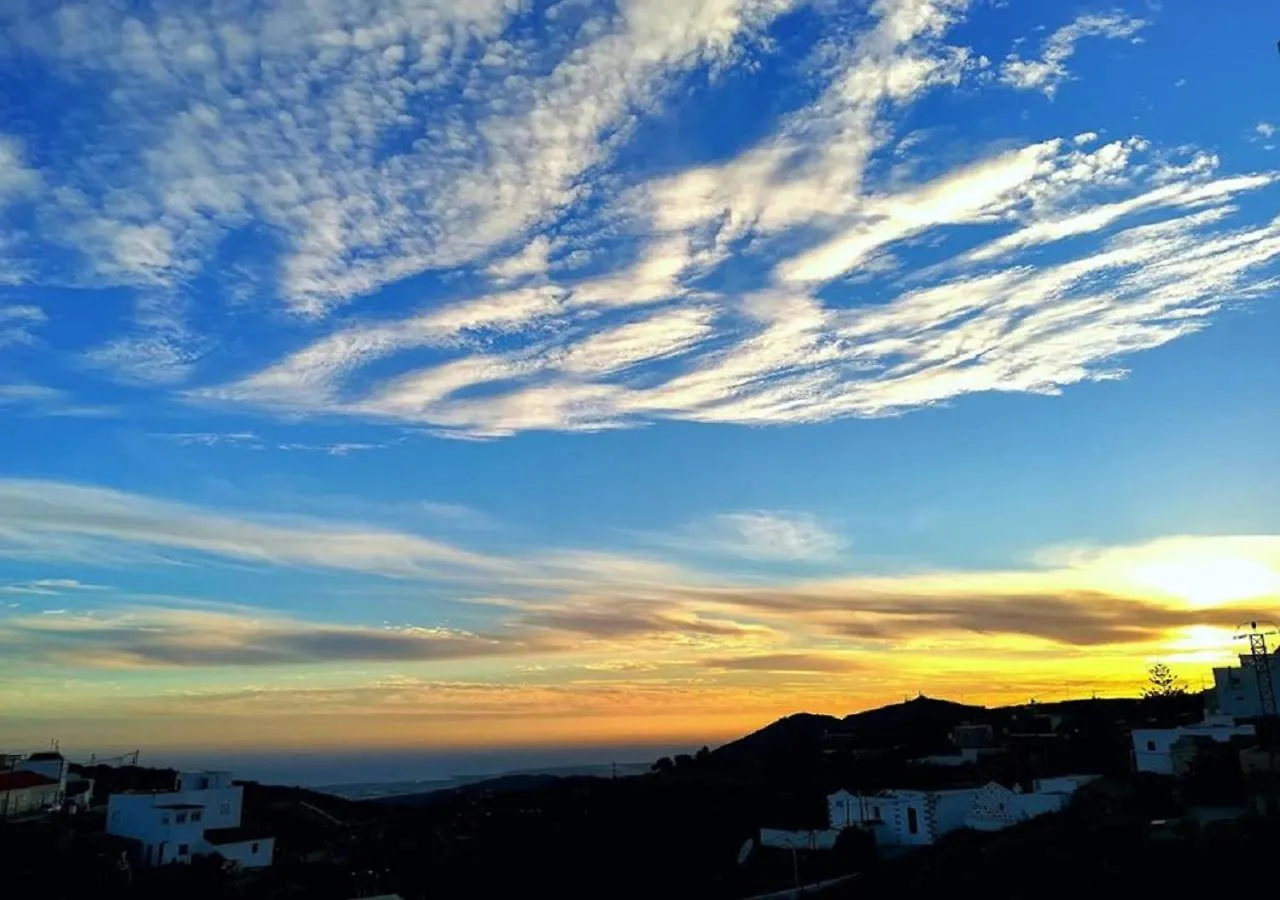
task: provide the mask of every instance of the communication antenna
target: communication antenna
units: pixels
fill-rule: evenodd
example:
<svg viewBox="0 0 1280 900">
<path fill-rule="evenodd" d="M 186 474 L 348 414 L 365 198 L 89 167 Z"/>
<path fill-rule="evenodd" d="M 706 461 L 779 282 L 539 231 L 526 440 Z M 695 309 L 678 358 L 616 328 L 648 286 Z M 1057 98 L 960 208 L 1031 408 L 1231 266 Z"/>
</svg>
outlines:
<svg viewBox="0 0 1280 900">
<path fill-rule="evenodd" d="M 1268 654 L 1266 637 L 1280 635 L 1274 623 L 1251 621 L 1238 627 L 1234 636 L 1236 640 L 1247 639 L 1250 647 L 1250 654 L 1247 660 L 1242 657 L 1242 662 L 1254 670 L 1263 716 L 1273 718 L 1277 716 L 1277 708 L 1275 688 L 1269 654 Z"/>
</svg>

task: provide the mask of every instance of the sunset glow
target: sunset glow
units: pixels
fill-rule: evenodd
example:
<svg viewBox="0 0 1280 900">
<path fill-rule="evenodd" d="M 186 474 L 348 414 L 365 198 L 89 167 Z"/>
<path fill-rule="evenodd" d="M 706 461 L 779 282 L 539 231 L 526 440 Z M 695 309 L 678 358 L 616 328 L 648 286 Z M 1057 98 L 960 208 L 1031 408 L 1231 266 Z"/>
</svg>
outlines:
<svg viewBox="0 0 1280 900">
<path fill-rule="evenodd" d="M 70 753 L 393 750 L 715 744 L 797 711 L 843 714 L 921 694 L 983 704 L 1136 694 L 1158 661 L 1196 689 L 1240 652 L 1239 624 L 1280 618 L 1280 237 L 1275 48 L 1240 16 L 1207 16 L 1198 4 L 779 0 L 311 0 L 0 3 L 0 61 L 8 78 L 0 122 L 0 754 L 62 744 Z"/>
</svg>

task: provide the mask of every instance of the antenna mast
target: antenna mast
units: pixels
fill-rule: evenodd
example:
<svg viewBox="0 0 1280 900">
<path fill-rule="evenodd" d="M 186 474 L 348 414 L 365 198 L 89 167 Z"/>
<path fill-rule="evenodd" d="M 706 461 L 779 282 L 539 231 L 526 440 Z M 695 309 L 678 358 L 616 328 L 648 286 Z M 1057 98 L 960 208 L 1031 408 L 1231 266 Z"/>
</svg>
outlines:
<svg viewBox="0 0 1280 900">
<path fill-rule="evenodd" d="M 1272 719 L 1278 715 L 1274 680 L 1266 640 L 1268 636 L 1280 634 L 1272 623 L 1264 623 L 1260 630 L 1258 621 L 1252 621 L 1238 627 L 1235 639 L 1248 639 L 1250 650 L 1250 655 L 1247 661 L 1242 659 L 1255 673 L 1262 715 Z"/>
</svg>

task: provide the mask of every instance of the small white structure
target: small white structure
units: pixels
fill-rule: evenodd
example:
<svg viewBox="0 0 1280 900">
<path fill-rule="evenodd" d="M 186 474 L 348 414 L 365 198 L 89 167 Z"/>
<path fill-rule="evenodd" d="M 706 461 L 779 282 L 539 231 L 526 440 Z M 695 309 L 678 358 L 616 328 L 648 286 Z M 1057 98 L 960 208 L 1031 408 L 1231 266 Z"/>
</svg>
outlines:
<svg viewBox="0 0 1280 900">
<path fill-rule="evenodd" d="M 1205 716 L 1203 721 L 1196 724 L 1163 729 L 1134 729 L 1131 734 L 1136 771 L 1168 775 L 1175 775 L 1174 746 L 1182 738 L 1206 738 L 1222 743 L 1227 743 L 1237 736 L 1255 736 L 1256 730 L 1252 724 L 1238 724 L 1231 715 Z"/>
<path fill-rule="evenodd" d="M 216 853 L 243 867 L 270 866 L 275 839 L 252 832 L 240 826 L 243 788 L 233 784 L 230 772 L 183 772 L 177 776 L 175 790 L 167 792 L 132 792 L 112 795 L 108 800 L 107 833 L 137 839 L 142 845 L 142 864 L 159 865 L 189 862 L 194 855 Z"/>
</svg>

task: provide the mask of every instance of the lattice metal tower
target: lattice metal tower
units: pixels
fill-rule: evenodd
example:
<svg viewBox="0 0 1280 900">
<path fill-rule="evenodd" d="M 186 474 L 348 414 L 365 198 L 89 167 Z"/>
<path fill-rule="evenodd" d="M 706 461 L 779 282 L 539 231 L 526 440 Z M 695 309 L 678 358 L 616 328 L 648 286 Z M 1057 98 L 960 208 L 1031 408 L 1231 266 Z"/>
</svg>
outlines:
<svg viewBox="0 0 1280 900">
<path fill-rule="evenodd" d="M 1264 623 L 1265 630 L 1259 628 L 1259 622 L 1252 621 L 1237 628 L 1236 638 L 1249 640 L 1250 654 L 1247 664 L 1254 670 L 1263 717 L 1273 718 L 1277 716 L 1277 705 L 1275 687 L 1266 640 L 1268 635 L 1276 635 L 1280 633 L 1271 623 Z"/>
</svg>

